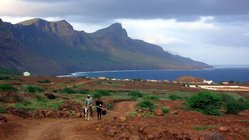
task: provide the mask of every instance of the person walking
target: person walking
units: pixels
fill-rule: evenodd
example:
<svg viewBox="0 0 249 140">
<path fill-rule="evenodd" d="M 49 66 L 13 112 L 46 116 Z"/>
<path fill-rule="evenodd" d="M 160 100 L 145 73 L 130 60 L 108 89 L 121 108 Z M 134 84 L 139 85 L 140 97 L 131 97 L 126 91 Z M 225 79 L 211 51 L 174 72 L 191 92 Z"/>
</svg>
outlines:
<svg viewBox="0 0 249 140">
<path fill-rule="evenodd" d="M 102 113 L 103 103 L 101 99 L 99 97 L 96 101 L 96 106 L 97 110 L 96 108 L 97 114 L 97 120 L 101 120 Z"/>
<path fill-rule="evenodd" d="M 89 95 L 87 95 L 87 98 L 85 100 L 85 106 L 88 107 L 89 107 L 89 109 L 91 117 L 93 117 L 93 113 L 92 108 L 93 100 L 91 96 Z"/>
</svg>

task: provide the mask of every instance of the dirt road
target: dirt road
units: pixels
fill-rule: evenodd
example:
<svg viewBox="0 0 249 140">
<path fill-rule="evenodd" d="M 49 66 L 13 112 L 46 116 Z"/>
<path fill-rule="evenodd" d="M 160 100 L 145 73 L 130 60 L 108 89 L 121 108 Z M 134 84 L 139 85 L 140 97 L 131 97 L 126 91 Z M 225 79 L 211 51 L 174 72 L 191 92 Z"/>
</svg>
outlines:
<svg viewBox="0 0 249 140">
<path fill-rule="evenodd" d="M 128 112 L 135 110 L 135 102 L 129 101 L 126 101 L 115 104 L 113 112 L 109 112 L 108 115 L 103 117 L 103 120 L 97 121 L 95 117 L 88 121 L 82 118 L 74 119 L 22 119 L 18 117 L 14 116 L 8 116 L 8 123 L 4 126 L 3 130 L 4 138 L 6 140 L 63 140 L 102 140 L 107 138 L 102 135 L 96 128 L 101 126 L 105 124 L 105 122 L 112 118 L 113 114 L 115 115 L 119 114 L 124 115 Z"/>
</svg>

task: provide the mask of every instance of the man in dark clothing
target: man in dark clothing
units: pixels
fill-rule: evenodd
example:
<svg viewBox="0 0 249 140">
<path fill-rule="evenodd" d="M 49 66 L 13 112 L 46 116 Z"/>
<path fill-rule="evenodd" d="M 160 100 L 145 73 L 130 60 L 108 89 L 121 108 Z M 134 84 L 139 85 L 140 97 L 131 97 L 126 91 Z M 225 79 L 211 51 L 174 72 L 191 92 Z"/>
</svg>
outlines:
<svg viewBox="0 0 249 140">
<path fill-rule="evenodd" d="M 102 111 L 103 103 L 99 97 L 96 101 L 96 106 L 97 110 L 96 108 L 97 112 L 97 119 L 100 120 L 101 120 Z"/>
</svg>

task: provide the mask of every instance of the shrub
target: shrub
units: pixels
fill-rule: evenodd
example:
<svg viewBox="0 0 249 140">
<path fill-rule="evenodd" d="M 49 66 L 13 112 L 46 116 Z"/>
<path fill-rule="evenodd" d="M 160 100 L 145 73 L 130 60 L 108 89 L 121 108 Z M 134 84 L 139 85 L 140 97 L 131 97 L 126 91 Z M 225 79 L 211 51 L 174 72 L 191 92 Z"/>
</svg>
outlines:
<svg viewBox="0 0 249 140">
<path fill-rule="evenodd" d="M 142 108 L 147 108 L 151 111 L 153 111 L 155 107 L 155 105 L 149 100 L 143 100 L 139 102 L 137 106 L 139 107 L 137 108 L 144 109 Z"/>
<path fill-rule="evenodd" d="M 225 103 L 225 104 L 227 111 L 228 114 L 237 114 L 241 111 L 247 109 L 249 109 L 249 101 L 246 100 L 241 98 L 242 99 L 236 100 L 235 99 Z"/>
<path fill-rule="evenodd" d="M 7 84 L 0 84 L 0 91 L 11 92 L 15 92 L 18 90 L 16 88 L 11 85 Z"/>
<path fill-rule="evenodd" d="M 88 91 L 85 90 L 81 90 L 77 93 L 84 94 L 88 94 Z"/>
<path fill-rule="evenodd" d="M 60 91 L 63 93 L 66 93 L 73 94 L 77 92 L 71 88 L 67 87 L 66 87 Z"/>
<path fill-rule="evenodd" d="M 152 100 L 156 101 L 160 99 L 159 98 L 157 95 L 147 95 L 143 97 L 145 98 L 143 99 L 148 100 Z"/>
<path fill-rule="evenodd" d="M 170 101 L 171 100 L 183 99 L 179 96 L 174 94 L 170 94 L 169 97 Z"/>
<path fill-rule="evenodd" d="M 49 80 L 40 80 L 37 82 L 42 83 L 51 83 L 51 81 Z"/>
<path fill-rule="evenodd" d="M 110 96 L 111 95 L 110 92 L 109 92 L 105 90 L 98 90 L 95 92 L 102 96 Z"/>
<path fill-rule="evenodd" d="M 142 97 L 143 97 L 143 94 L 137 91 L 131 91 L 133 92 L 129 92 L 128 95 L 129 96 Z"/>
<path fill-rule="evenodd" d="M 136 96 L 131 96 L 130 99 L 134 101 L 137 101 L 138 97 Z"/>
<path fill-rule="evenodd" d="M 45 91 L 44 88 L 40 87 L 41 86 L 31 85 L 27 85 L 29 86 L 25 86 L 25 90 L 23 91 L 27 92 L 32 93 L 38 92 L 42 92 Z"/>
<path fill-rule="evenodd" d="M 137 116 L 139 114 L 136 112 L 129 112 L 127 116 L 133 118 Z"/>
<path fill-rule="evenodd" d="M 0 113 L 5 113 L 6 112 L 6 108 L 5 107 L 1 107 L 0 105 Z"/>
<path fill-rule="evenodd" d="M 163 113 L 168 113 L 170 110 L 168 108 L 164 107 L 160 108 L 162 109 Z"/>
<path fill-rule="evenodd" d="M 112 110 L 113 108 L 113 103 L 109 102 L 111 103 L 107 103 L 107 108 L 108 110 Z"/>
<path fill-rule="evenodd" d="M 223 93 L 221 94 L 220 95 L 224 103 L 226 109 L 226 113 L 231 114 L 237 114 L 241 111 L 247 109 L 249 109 L 249 100 L 245 99 L 238 95 Z M 238 98 L 239 97 L 241 98 Z"/>
<path fill-rule="evenodd" d="M 98 93 L 95 93 L 93 96 L 94 99 L 103 97 Z"/>
<path fill-rule="evenodd" d="M 203 113 L 209 115 L 221 115 L 220 108 L 221 110 L 222 104 L 222 98 L 219 96 L 213 93 L 206 91 L 204 91 L 197 94 L 191 96 L 186 102 L 189 107 L 195 110 Z"/>
</svg>

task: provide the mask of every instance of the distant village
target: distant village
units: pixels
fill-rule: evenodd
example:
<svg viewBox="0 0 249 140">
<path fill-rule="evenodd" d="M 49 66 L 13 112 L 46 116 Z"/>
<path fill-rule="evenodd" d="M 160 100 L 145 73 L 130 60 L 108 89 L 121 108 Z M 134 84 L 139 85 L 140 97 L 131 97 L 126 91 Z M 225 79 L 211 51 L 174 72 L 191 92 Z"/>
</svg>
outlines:
<svg viewBox="0 0 249 140">
<path fill-rule="evenodd" d="M 144 80 L 139 78 L 135 79 L 119 79 L 115 78 L 99 77 L 96 79 L 104 80 L 121 81 L 138 81 L 155 82 L 164 82 L 168 83 L 181 84 L 186 87 L 194 88 L 198 88 L 203 89 L 217 91 L 249 91 L 249 86 L 245 86 L 239 85 L 234 82 L 228 81 L 224 81 L 219 83 L 215 83 L 214 81 L 205 79 L 188 76 L 182 76 L 177 79 L 172 81 L 166 80 L 154 80 L 150 79 Z"/>
</svg>

